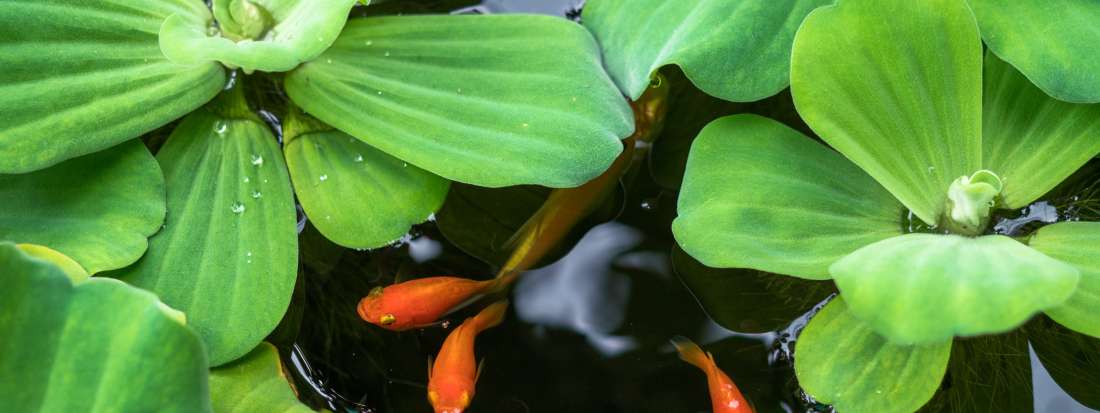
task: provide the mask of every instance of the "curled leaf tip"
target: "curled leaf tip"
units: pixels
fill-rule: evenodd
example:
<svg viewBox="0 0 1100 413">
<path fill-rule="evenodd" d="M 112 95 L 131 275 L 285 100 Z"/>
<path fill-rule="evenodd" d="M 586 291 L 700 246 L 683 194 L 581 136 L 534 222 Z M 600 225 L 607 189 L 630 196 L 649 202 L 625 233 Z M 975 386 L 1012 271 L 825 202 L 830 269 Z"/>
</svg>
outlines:
<svg viewBox="0 0 1100 413">
<path fill-rule="evenodd" d="M 981 234 L 987 225 L 990 217 L 990 210 L 994 205 L 1003 188 L 1002 180 L 994 173 L 988 170 L 980 170 L 969 176 L 962 176 L 958 178 L 949 186 L 947 199 L 945 225 L 951 232 L 963 235 L 973 236 Z"/>
</svg>

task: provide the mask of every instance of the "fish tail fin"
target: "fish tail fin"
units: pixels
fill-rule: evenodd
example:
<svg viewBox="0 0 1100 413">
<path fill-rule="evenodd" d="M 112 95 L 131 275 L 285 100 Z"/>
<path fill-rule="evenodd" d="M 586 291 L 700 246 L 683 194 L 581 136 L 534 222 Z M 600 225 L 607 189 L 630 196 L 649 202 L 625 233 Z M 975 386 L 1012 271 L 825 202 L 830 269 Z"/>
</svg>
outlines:
<svg viewBox="0 0 1100 413">
<path fill-rule="evenodd" d="M 671 339 L 671 342 L 678 352 L 681 359 L 705 371 L 709 370 L 712 359 L 709 354 L 705 352 L 695 343 L 683 336 L 676 336 Z"/>
<path fill-rule="evenodd" d="M 480 332 L 500 324 L 505 316 L 508 305 L 508 300 L 501 300 L 490 305 L 479 312 L 472 320 L 473 331 Z"/>
</svg>

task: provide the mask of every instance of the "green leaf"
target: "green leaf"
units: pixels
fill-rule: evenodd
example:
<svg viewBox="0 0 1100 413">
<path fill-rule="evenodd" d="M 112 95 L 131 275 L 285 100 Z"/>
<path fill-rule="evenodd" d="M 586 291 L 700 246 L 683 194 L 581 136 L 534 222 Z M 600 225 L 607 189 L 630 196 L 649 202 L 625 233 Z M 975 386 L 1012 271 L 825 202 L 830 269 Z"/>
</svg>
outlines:
<svg viewBox="0 0 1100 413">
<path fill-rule="evenodd" d="M 186 65 L 217 61 L 234 68 L 239 67 L 247 73 L 257 70 L 268 72 L 284 72 L 316 57 L 332 44 L 340 33 L 356 0 L 216 0 L 214 4 L 214 11 L 221 29 L 220 34 L 210 30 L 210 19 L 196 19 L 191 16 L 174 15 L 168 18 L 160 32 L 160 47 L 170 60 Z"/>
<path fill-rule="evenodd" d="M 0 173 L 21 173 L 41 169 L 71 158 L 109 148 L 169 122 L 191 111 L 216 95 L 225 82 L 224 69 L 218 64 L 178 65 L 167 60 L 160 51 L 157 37 L 163 19 L 173 14 L 195 18 L 208 12 L 202 2 L 181 0 L 22 0 L 0 2 L 0 66 L 5 71 L 0 83 Z"/>
<path fill-rule="evenodd" d="M 1100 222 L 1063 222 L 1041 228 L 1031 238 L 1029 244 L 1035 249 L 1054 258 L 1072 265 L 1080 271 L 1080 280 L 1072 296 L 1062 304 L 1046 311 L 1051 318 L 1071 329 L 1100 339 Z"/>
<path fill-rule="evenodd" d="M 882 334 L 899 343 L 930 343 L 946 340 L 956 335 L 968 336 L 1003 332 L 1017 327 L 1037 312 L 1060 305 L 1073 293 L 1078 281 L 1078 271 L 1070 265 L 1049 257 L 1009 237 L 997 235 L 974 238 L 952 235 L 913 233 L 884 240 L 864 247 L 833 264 L 829 269 L 852 313 L 866 321 Z"/>
<path fill-rule="evenodd" d="M 925 345 L 908 346 L 892 343 L 846 309 L 844 299 L 836 298 L 815 315 L 798 337 L 796 344 L 795 371 L 801 387 L 820 402 L 831 404 L 840 412 L 913 412 L 930 400 L 943 378 L 951 351 L 951 340 L 945 340 Z"/>
<path fill-rule="evenodd" d="M 233 362 L 210 371 L 210 393 L 215 410 L 227 412 L 314 412 L 299 402 L 285 375 L 276 347 L 263 341 L 257 347 L 244 357 Z"/>
<path fill-rule="evenodd" d="M 83 281 L 91 277 L 77 262 L 55 250 L 36 244 L 15 244 L 19 249 L 26 254 L 31 257 L 46 261 L 57 267 L 69 277 L 71 281 L 75 283 Z"/>
<path fill-rule="evenodd" d="M 258 344 L 278 323 L 288 306 L 297 271 L 296 214 L 288 175 L 276 139 L 262 122 L 249 118 L 226 118 L 204 109 L 187 117 L 175 130 L 157 156 L 166 176 L 168 213 L 166 227 L 152 239 L 148 254 L 134 266 L 123 270 L 119 275 L 123 280 L 156 293 L 168 304 L 185 312 L 191 324 L 205 340 L 211 365 L 219 365 L 244 355 Z"/>
<path fill-rule="evenodd" d="M 564 19 L 529 15 L 464 16 L 401 16 L 351 20 L 335 44 L 321 56 L 288 74 L 285 87 L 292 100 L 312 115 L 393 156 L 448 179 L 483 186 L 495 187 L 522 184 L 568 187 L 579 185 L 605 171 L 623 148 L 619 140 L 632 132 L 633 116 L 628 105 L 602 69 L 597 45 L 585 29 Z"/>
<path fill-rule="evenodd" d="M 284 147 L 286 159 L 299 201 L 316 228 L 328 238 L 340 245 L 351 248 L 372 248 L 385 245 L 404 235 L 412 225 L 423 222 L 442 205 L 449 187 L 448 181 L 393 157 L 339 131 L 329 130 L 308 133 L 289 140 Z"/>
<path fill-rule="evenodd" d="M 1015 69 L 991 53 L 987 53 L 984 74 L 983 157 L 986 168 L 998 174 L 1004 179 L 1005 187 L 1001 194 L 1001 202 L 1005 207 L 1014 209 L 1024 207 L 1049 191 L 1100 152 L 1100 104 L 1072 104 L 1052 99 L 1033 85 Z"/>
<path fill-rule="evenodd" d="M 1073 332 L 1045 317 L 1038 317 L 1025 327 L 1030 341 L 1039 360 L 1057 384 L 1077 401 L 1091 408 L 1100 410 L 1100 392 L 1095 391 L 1100 387 L 1100 339 Z"/>
<path fill-rule="evenodd" d="M 147 249 L 147 238 L 157 232 L 165 218 L 165 186 L 161 171 L 154 158 L 140 141 L 134 140 L 107 150 L 69 160 L 46 169 L 19 175 L 0 175 L 0 239 L 46 246 L 72 258 L 91 274 L 121 268 L 138 260 Z"/>
<path fill-rule="evenodd" d="M 976 23 L 963 0 L 882 0 L 878 1 L 841 1 L 838 5 L 818 9 L 808 16 L 795 38 L 792 55 L 791 88 L 798 112 L 820 137 L 866 171 L 926 223 L 937 224 L 943 212 L 948 185 L 959 176 L 967 176 L 981 168 L 981 81 L 982 47 Z"/>
<path fill-rule="evenodd" d="M 730 330 L 745 333 L 767 333 L 782 329 L 836 291 L 831 282 L 807 280 L 791 277 L 786 277 L 755 270 L 741 269 L 715 269 L 698 262 L 682 250 L 674 247 L 670 260 L 677 275 L 694 296 L 707 314 L 715 322 Z"/>
<path fill-rule="evenodd" d="M 894 198 L 865 173 L 834 151 L 775 121 L 754 115 L 735 115 L 718 119 L 705 127 L 693 144 L 678 204 L 678 216 L 673 223 L 673 232 L 681 247 L 707 266 L 748 268 L 812 279 L 827 279 L 830 264 L 865 245 L 901 234 L 903 209 Z"/>
<path fill-rule="evenodd" d="M 627 96 L 636 100 L 649 84 L 651 74 L 667 64 L 677 64 L 699 88 L 711 95 L 732 101 L 755 101 L 777 93 L 788 86 L 790 51 L 795 32 L 806 15 L 816 7 L 832 3 L 832 0 L 761 0 L 701 2 L 652 0 L 592 0 L 587 3 L 583 12 L 583 24 L 592 31 L 599 42 L 610 74 Z"/>
<path fill-rule="evenodd" d="M 1049 95 L 1064 101 L 1083 103 L 1100 103 L 1100 24 L 1100 4 L 1094 0 L 968 0 L 981 28 L 982 36 L 990 50 L 1013 65 Z"/>
<path fill-rule="evenodd" d="M 919 412 L 926 413 L 941 412 L 946 413 L 969 412 L 1028 413 L 1033 411 L 1034 404 L 1033 400 L 1031 362 L 1027 338 L 1021 329 L 1007 334 L 985 336 L 956 340 L 953 345 L 947 371 L 941 389 Z"/>
<path fill-rule="evenodd" d="M 74 285 L 58 267 L 24 254 L 10 243 L 0 243 L 0 272 L 4 278 L 4 288 L 0 289 L 0 331 L 4 331 L 4 339 L 0 341 L 0 396 L 4 410 L 22 412 L 43 411 L 121 412 L 126 411 L 209 412 L 206 361 L 201 342 L 195 333 L 184 325 L 178 313 L 158 301 L 155 295 L 115 280 L 95 277 Z"/>
</svg>

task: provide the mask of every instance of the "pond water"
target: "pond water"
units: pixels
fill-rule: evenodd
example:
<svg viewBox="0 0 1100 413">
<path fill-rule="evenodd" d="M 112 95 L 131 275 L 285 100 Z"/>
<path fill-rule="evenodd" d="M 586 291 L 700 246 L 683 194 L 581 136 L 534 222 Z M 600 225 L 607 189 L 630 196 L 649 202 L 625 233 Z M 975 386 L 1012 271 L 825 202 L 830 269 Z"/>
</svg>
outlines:
<svg viewBox="0 0 1100 413">
<path fill-rule="evenodd" d="M 477 355 L 486 360 L 471 412 L 701 412 L 711 408 L 705 378 L 699 370 L 677 359 L 668 341 L 680 334 L 704 345 L 760 412 L 831 411 L 801 393 L 792 371 L 796 336 L 810 315 L 832 293 L 831 285 L 759 281 L 786 277 L 704 268 L 677 248 L 669 229 L 676 210 L 676 194 L 691 139 L 706 122 L 722 115 L 749 111 L 774 118 L 813 136 L 798 118 L 787 92 L 754 104 L 720 102 L 694 89 L 674 68 L 667 73 L 673 88 L 665 129 L 647 157 L 635 163 L 624 177 L 620 191 L 583 222 L 534 269 L 523 276 L 510 294 L 512 306 L 505 323 L 478 336 Z M 469 309 L 452 315 L 443 326 L 395 334 L 367 324 L 358 318 L 355 304 L 374 287 L 423 276 L 450 275 L 486 279 L 494 275 L 506 253 L 503 241 L 538 207 L 549 191 L 537 188 L 482 189 L 455 183 L 442 210 L 393 246 L 369 251 L 348 250 L 330 243 L 304 220 L 301 235 L 301 270 L 292 305 L 280 327 L 269 337 L 280 349 L 301 399 L 311 406 L 341 412 L 431 412 L 426 396 L 427 366 L 452 326 L 471 314 Z M 1028 337 L 1023 332 L 958 342 L 947 379 L 927 411 L 1094 412 L 1068 396 L 1036 358 L 1032 346 L 1057 347 L 1061 341 L 1035 342 L 1035 331 L 1056 331 L 1059 337 L 1072 335 L 1041 319 L 1028 324 Z M 1039 204 L 998 217 L 997 231 L 1025 234 L 1050 221 L 1094 218 L 1100 163 L 1095 160 Z M 574 16 L 581 0 L 488 0 L 480 4 L 450 1 L 420 2 L 429 6 L 403 11 L 535 12 Z M 745 317 L 711 319 L 701 308 L 700 300 L 742 300 Z M 1097 376 L 1074 378 L 1075 371 L 1051 371 L 1086 393 Z M 1100 354 L 1075 352 L 1070 358 L 1095 360 Z M 727 280 L 751 280 L 740 285 Z"/>
</svg>

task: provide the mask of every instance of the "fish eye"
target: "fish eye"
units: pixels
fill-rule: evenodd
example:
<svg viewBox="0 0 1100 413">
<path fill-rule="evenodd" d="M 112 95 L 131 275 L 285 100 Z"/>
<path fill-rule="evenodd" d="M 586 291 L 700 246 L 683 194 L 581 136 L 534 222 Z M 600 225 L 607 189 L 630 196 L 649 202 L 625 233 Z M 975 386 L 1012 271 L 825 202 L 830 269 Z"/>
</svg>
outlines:
<svg viewBox="0 0 1100 413">
<path fill-rule="evenodd" d="M 396 317 L 392 314 L 385 314 L 380 317 L 380 324 L 383 325 L 390 325 L 396 322 Z"/>
<path fill-rule="evenodd" d="M 369 291 L 368 296 L 369 297 L 377 297 L 382 295 L 383 291 L 383 287 L 380 286 L 376 286 Z"/>
</svg>

